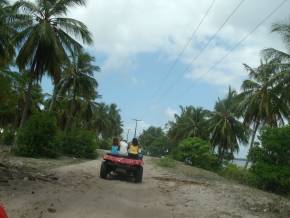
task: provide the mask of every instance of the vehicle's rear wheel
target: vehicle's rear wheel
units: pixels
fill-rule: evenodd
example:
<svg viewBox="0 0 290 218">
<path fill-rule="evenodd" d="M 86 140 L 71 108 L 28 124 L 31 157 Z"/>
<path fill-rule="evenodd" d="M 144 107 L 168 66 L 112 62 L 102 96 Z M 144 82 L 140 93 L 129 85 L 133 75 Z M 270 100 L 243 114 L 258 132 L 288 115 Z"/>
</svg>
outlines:
<svg viewBox="0 0 290 218">
<path fill-rule="evenodd" d="M 135 172 L 135 182 L 138 183 L 142 183 L 143 175 L 143 167 L 138 167 Z"/>
<path fill-rule="evenodd" d="M 106 179 L 107 177 L 107 171 L 108 173 L 107 167 L 107 163 L 106 162 L 102 162 L 100 172 L 100 178 Z"/>
</svg>

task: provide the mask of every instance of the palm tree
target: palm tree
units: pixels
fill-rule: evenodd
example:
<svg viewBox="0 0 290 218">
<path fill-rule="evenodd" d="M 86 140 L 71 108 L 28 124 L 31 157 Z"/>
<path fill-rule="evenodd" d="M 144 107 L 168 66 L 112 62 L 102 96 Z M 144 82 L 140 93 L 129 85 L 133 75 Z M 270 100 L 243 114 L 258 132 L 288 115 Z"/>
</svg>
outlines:
<svg viewBox="0 0 290 218">
<path fill-rule="evenodd" d="M 210 122 L 210 129 L 211 135 L 210 139 L 213 149 L 217 148 L 218 152 L 219 161 L 222 162 L 226 153 L 231 153 L 232 155 L 235 151 L 239 151 L 239 145 L 247 143 L 248 133 L 246 129 L 241 121 L 239 121 L 236 109 L 237 100 L 236 95 L 237 97 L 237 92 L 229 88 L 228 94 L 226 98 L 221 100 L 219 98 L 215 105 L 215 111 L 211 113 Z"/>
<path fill-rule="evenodd" d="M 288 50 L 289 49 L 290 41 L 290 22 L 288 23 L 277 23 L 272 26 L 272 32 L 276 32 L 280 34 L 281 35 L 284 42 L 287 46 Z M 269 48 L 262 51 L 267 58 L 271 58 L 277 59 L 275 58 L 288 62 L 290 61 L 290 51 L 286 52 L 278 50 L 274 48 Z"/>
<path fill-rule="evenodd" d="M 97 133 L 100 137 L 105 138 L 107 138 L 111 136 L 111 134 L 110 132 L 112 128 L 111 125 L 111 120 L 109 116 L 108 117 L 109 106 L 104 103 L 99 103 L 96 112 L 95 110 L 94 121 L 94 126 L 96 127 Z"/>
<path fill-rule="evenodd" d="M 70 18 L 64 17 L 71 6 L 80 5 L 84 5 L 86 0 L 39 0 L 35 2 L 24 1 L 22 0 L 16 3 L 19 13 L 26 15 L 26 21 L 32 24 L 25 27 L 26 28 L 21 28 L 15 39 L 19 48 L 19 52 L 17 57 L 16 62 L 21 71 L 27 67 L 29 67 L 29 80 L 26 91 L 25 104 L 20 126 L 23 126 L 27 116 L 31 99 L 31 88 L 34 81 L 39 81 L 46 72 L 54 79 L 54 84 L 57 84 L 60 78 L 61 68 L 64 63 L 69 60 L 68 55 L 77 51 L 81 48 L 81 44 L 76 40 L 79 39 L 88 44 L 92 43 L 92 38 L 86 26 L 80 21 Z"/>
<path fill-rule="evenodd" d="M 181 111 L 180 115 L 175 114 L 175 121 L 169 123 L 170 128 L 168 134 L 173 140 L 177 142 L 184 139 L 184 138 L 193 137 L 198 137 L 204 139 L 208 139 L 209 135 L 208 129 L 208 125 L 207 121 L 208 119 L 209 111 L 206 110 L 200 107 L 195 107 L 191 106 L 185 107 L 180 106 Z"/>
<path fill-rule="evenodd" d="M 8 9 L 7 8 L 9 7 L 8 2 L 4 0 L 0 0 L 0 67 L 3 67 L 8 61 L 10 59 L 11 53 L 14 53 L 14 50 L 13 45 L 10 39 L 11 39 L 12 34 L 11 33 L 11 29 L 9 24 L 7 21 L 7 13 Z"/>
<path fill-rule="evenodd" d="M 273 59 L 269 61 L 267 59 L 265 62 L 261 61 L 261 65 L 257 68 L 252 68 L 244 63 L 246 69 L 249 73 L 250 78 L 244 81 L 242 85 L 242 92 L 240 95 L 241 101 L 240 106 L 243 113 L 244 123 L 248 126 L 253 126 L 252 139 L 251 137 L 250 149 L 252 149 L 258 128 L 266 124 L 270 126 L 275 127 L 279 126 L 280 124 L 284 124 L 284 120 L 289 118 L 289 111 L 287 103 L 281 96 L 281 87 L 277 85 L 277 79 L 276 75 L 279 73 L 280 67 L 279 68 L 280 61 L 277 59 Z M 247 160 L 245 167 L 249 166 Z"/>
<path fill-rule="evenodd" d="M 100 67 L 94 65 L 95 58 L 91 56 L 87 53 L 81 50 L 71 56 L 70 61 L 65 64 L 64 67 L 62 77 L 58 83 L 53 94 L 48 111 L 52 111 L 54 103 L 55 103 L 58 93 L 68 92 L 70 89 L 74 89 L 74 93 L 73 100 L 75 101 L 77 95 L 83 97 L 89 101 L 100 97 L 96 91 L 97 85 L 97 81 L 93 77 L 95 72 L 100 71 Z"/>
<path fill-rule="evenodd" d="M 59 81 L 60 90 L 60 94 L 67 93 L 70 99 L 69 118 L 67 124 L 67 129 L 70 127 L 74 116 L 76 112 L 77 98 L 87 99 L 86 100 L 91 102 L 91 99 L 95 99 L 99 96 L 96 90 L 98 85 L 97 80 L 93 77 L 95 71 L 100 71 L 100 68 L 92 63 L 94 61 L 94 57 L 91 56 L 87 53 L 81 51 L 74 54 L 71 58 L 71 62 L 65 65 L 63 73 L 63 78 Z M 55 101 L 53 98 L 51 102 Z"/>
<path fill-rule="evenodd" d="M 7 69 L 0 69 L 0 85 L 1 89 L 0 94 L 0 103 L 1 101 L 0 108 L 0 128 L 4 128 L 11 125 L 15 119 L 14 119 L 16 111 L 17 105 L 17 100 L 16 95 L 17 91 L 15 88 L 17 81 L 17 73 L 13 72 L 6 68 Z"/>
<path fill-rule="evenodd" d="M 122 129 L 122 123 L 120 114 L 120 110 L 118 109 L 116 104 L 111 104 L 109 107 L 108 115 L 110 120 L 111 126 L 111 136 L 113 137 L 120 136 L 123 130 Z"/>
<path fill-rule="evenodd" d="M 283 99 L 287 99 L 290 103 L 290 49 L 290 22 L 286 23 L 277 23 L 272 26 L 272 32 L 276 32 L 280 34 L 285 44 L 288 49 L 286 52 L 278 50 L 274 48 L 269 48 L 264 50 L 263 53 L 266 58 L 271 59 L 277 59 L 281 61 L 280 65 L 281 69 L 282 67 L 281 72 L 278 73 L 277 78 L 279 83 L 281 94 Z"/>
<path fill-rule="evenodd" d="M 80 117 L 81 123 L 81 128 L 84 128 L 88 130 L 92 130 L 96 131 L 97 130 L 95 126 L 93 125 L 94 123 L 94 116 L 96 116 L 97 106 L 98 108 L 98 103 L 97 103 L 92 99 L 85 99 L 82 104 L 81 109 L 82 107 L 81 115 L 81 119 Z"/>
<path fill-rule="evenodd" d="M 14 52 L 13 36 L 16 35 L 16 28 L 15 30 L 16 22 L 16 12 L 12 6 L 5 0 L 0 0 L 0 69 L 3 67 L 7 66 L 7 64 L 11 61 L 13 56 L 14 56 L 15 50 Z"/>
<path fill-rule="evenodd" d="M 0 98 L 0 126 L 4 127 L 5 124 L 8 125 L 14 129 L 16 129 L 19 125 L 20 120 L 24 105 L 25 94 L 25 90 L 28 78 L 27 72 L 22 73 L 16 72 L 15 72 L 8 69 L 4 70 L 0 70 L 0 85 L 1 89 Z M 43 103 L 43 96 L 42 91 L 40 85 L 36 84 L 32 88 L 32 99 L 30 109 L 28 112 L 31 113 L 41 110 L 41 106 Z"/>
</svg>

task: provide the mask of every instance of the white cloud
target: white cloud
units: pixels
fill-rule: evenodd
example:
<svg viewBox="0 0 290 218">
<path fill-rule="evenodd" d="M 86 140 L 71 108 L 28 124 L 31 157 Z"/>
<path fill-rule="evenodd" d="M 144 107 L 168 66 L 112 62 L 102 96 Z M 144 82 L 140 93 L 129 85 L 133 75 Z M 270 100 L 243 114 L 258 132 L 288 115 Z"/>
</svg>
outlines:
<svg viewBox="0 0 290 218">
<path fill-rule="evenodd" d="M 94 42 L 94 46 L 97 52 L 102 52 L 108 55 L 108 59 L 102 69 L 107 72 L 110 69 L 123 69 L 127 66 L 134 66 L 134 59 L 136 54 L 151 52 L 159 52 L 169 59 L 174 59 L 188 39 L 212 0 L 203 1 L 197 0 L 149 0 L 143 1 L 121 0 L 88 0 L 87 7 L 80 8 L 75 8 L 71 11 L 71 15 L 85 22 L 93 34 Z M 267 47 L 283 48 L 282 42 L 278 36 L 270 33 L 270 27 L 272 23 L 289 17 L 289 1 L 273 16 L 256 31 L 242 46 L 238 48 L 221 64 L 209 74 L 201 77 L 203 80 L 209 83 L 218 85 L 239 84 L 246 73 L 243 69 L 241 64 L 244 62 L 254 66 L 258 63 L 260 50 Z M 274 8 L 280 3 L 275 0 L 268 0 L 266 4 L 264 0 L 253 0 L 249 1 L 245 1 L 220 33 L 217 38 L 194 64 L 193 69 L 187 78 L 195 79 L 203 74 L 207 69 L 224 55 L 232 45 L 236 43 L 258 23 Z M 185 53 L 181 60 L 185 64 L 190 62 L 193 57 L 198 53 L 201 45 L 206 43 L 208 39 L 212 36 L 237 4 L 240 0 L 233 0 L 231 1 L 217 1 L 208 16 L 205 20 L 191 46 Z"/>
</svg>

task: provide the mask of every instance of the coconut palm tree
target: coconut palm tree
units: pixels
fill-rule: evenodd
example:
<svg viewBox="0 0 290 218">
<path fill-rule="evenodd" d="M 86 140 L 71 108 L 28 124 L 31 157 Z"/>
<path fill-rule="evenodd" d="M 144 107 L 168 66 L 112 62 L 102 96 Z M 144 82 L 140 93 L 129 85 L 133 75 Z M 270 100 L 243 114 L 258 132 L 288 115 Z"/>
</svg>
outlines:
<svg viewBox="0 0 290 218">
<path fill-rule="evenodd" d="M 8 2 L 4 0 L 0 0 L 0 67 L 3 67 L 8 61 L 10 59 L 11 53 L 14 53 L 14 50 L 13 45 L 10 39 L 11 39 L 12 33 L 11 35 L 11 31 L 15 31 L 13 29 L 11 30 L 10 26 L 7 20 L 8 6 L 9 8 Z"/>
<path fill-rule="evenodd" d="M 68 61 L 68 56 L 73 53 L 79 50 L 82 46 L 77 40 L 79 39 L 88 44 L 92 43 L 92 38 L 86 26 L 82 22 L 65 16 L 69 8 L 76 5 L 84 5 L 86 0 L 40 0 L 33 2 L 22 0 L 16 3 L 19 13 L 26 16 L 26 21 L 31 24 L 19 29 L 19 32 L 15 39 L 19 48 L 19 52 L 15 62 L 21 70 L 29 68 L 29 80 L 26 91 L 25 104 L 20 126 L 23 126 L 27 116 L 31 99 L 31 89 L 33 82 L 41 80 L 42 76 L 46 73 L 54 79 L 54 84 L 57 84 L 60 78 L 61 68 L 64 63 Z"/>
<path fill-rule="evenodd" d="M 82 109 L 80 114 L 81 116 L 80 121 L 81 119 L 81 128 L 86 128 L 84 129 L 92 130 L 96 131 L 97 130 L 95 126 L 93 125 L 94 123 L 94 116 L 96 116 L 97 106 L 98 108 L 98 103 L 93 100 L 95 99 L 85 99 L 83 102 L 81 107 Z"/>
<path fill-rule="evenodd" d="M 95 99 L 101 97 L 96 91 L 97 85 L 98 85 L 96 81 L 93 77 L 95 72 L 100 71 L 100 67 L 96 66 L 91 62 L 95 62 L 95 58 L 91 56 L 87 53 L 81 50 L 70 57 L 70 61 L 65 64 L 63 70 L 62 77 L 56 86 L 54 90 L 53 95 L 50 102 L 49 111 L 52 111 L 58 94 L 60 93 L 67 92 L 71 87 L 75 86 L 75 91 L 82 95 L 86 100 L 90 101 Z M 78 84 L 79 81 L 82 84 Z M 87 83 L 87 88 L 85 83 Z"/>
<path fill-rule="evenodd" d="M 112 128 L 111 125 L 111 120 L 109 116 L 108 117 L 109 106 L 104 103 L 99 103 L 96 112 L 95 110 L 94 121 L 94 126 L 96 127 L 97 133 L 100 136 L 98 137 L 107 138 L 111 136 L 110 132 Z"/>
<path fill-rule="evenodd" d="M 110 105 L 109 106 L 108 115 L 110 120 L 111 126 L 111 136 L 113 137 L 120 136 L 123 130 L 122 129 L 122 123 L 120 114 L 120 110 L 118 109 L 116 104 L 112 104 Z"/>
<path fill-rule="evenodd" d="M 272 28 L 272 32 L 276 32 L 280 34 L 281 35 L 283 40 L 287 47 L 289 50 L 290 43 L 290 21 L 289 23 L 285 23 L 285 22 L 283 23 L 279 23 L 273 24 Z M 290 52 L 288 49 L 288 54 L 287 52 L 278 50 L 274 48 L 270 48 L 263 50 L 263 54 L 268 58 L 273 59 L 271 58 L 277 59 L 275 58 L 285 61 L 290 62 Z"/>
<path fill-rule="evenodd" d="M 286 23 L 282 23 L 277 23 L 272 26 L 272 32 L 276 32 L 280 34 L 288 50 L 284 51 L 281 51 L 274 48 L 270 48 L 263 50 L 263 53 L 266 58 L 277 59 L 278 59 L 282 62 L 280 63 L 281 71 L 277 76 L 278 81 L 279 83 L 278 85 L 280 89 L 282 98 L 287 99 L 290 103 L 290 49 L 290 22 Z"/>
<path fill-rule="evenodd" d="M 236 109 L 237 99 L 236 97 L 237 95 L 236 91 L 229 88 L 229 90 L 226 99 L 218 99 L 215 105 L 215 111 L 212 113 L 209 121 L 210 125 L 210 133 L 211 131 L 210 140 L 211 144 L 214 150 L 217 149 L 218 153 L 220 163 L 224 158 L 225 154 L 228 153 L 232 154 L 237 151 L 239 151 L 239 145 L 247 143 L 248 136 L 248 132 L 242 122 L 238 118 Z"/>
<path fill-rule="evenodd" d="M 22 73 L 16 72 L 15 72 L 8 69 L 0 71 L 0 85 L 1 89 L 0 98 L 0 126 L 4 128 L 4 124 L 8 125 L 14 129 L 16 129 L 19 125 L 20 120 L 24 105 L 25 94 L 25 90 L 28 78 L 27 72 Z M 32 113 L 36 111 L 40 111 L 43 103 L 43 96 L 41 88 L 39 84 L 34 84 L 32 88 L 32 99 L 30 109 L 27 113 Z"/>
<path fill-rule="evenodd" d="M 240 107 L 243 112 L 244 123 L 248 126 L 253 126 L 252 139 L 251 137 L 250 149 L 252 149 L 258 128 L 266 124 L 269 126 L 276 127 L 284 123 L 285 119 L 289 119 L 289 108 L 285 99 L 281 98 L 281 87 L 277 85 L 277 75 L 280 71 L 280 63 L 279 59 L 273 59 L 271 60 L 261 61 L 261 65 L 256 68 L 252 68 L 244 63 L 246 69 L 249 73 L 250 78 L 244 81 L 242 85 L 242 92 L 240 95 L 241 100 Z M 245 168 L 248 164 L 247 160 Z"/>
<path fill-rule="evenodd" d="M 180 115 L 175 114 L 175 121 L 169 123 L 170 128 L 168 134 L 170 138 L 177 142 L 186 138 L 191 137 L 198 137 L 204 139 L 208 139 L 209 134 L 208 127 L 207 118 L 208 120 L 209 111 L 206 110 L 200 107 L 195 107 L 191 106 L 185 107 L 180 106 L 181 111 Z"/>
<path fill-rule="evenodd" d="M 70 127 L 77 108 L 77 99 L 81 98 L 80 100 L 86 99 L 87 101 L 91 101 L 91 99 L 95 99 L 99 96 L 96 89 L 97 89 L 98 84 L 94 76 L 95 71 L 100 71 L 100 67 L 93 65 L 94 58 L 87 53 L 82 51 L 76 53 L 71 57 L 71 61 L 64 66 L 63 76 L 59 83 L 60 90 L 60 94 L 66 93 L 70 100 L 69 118 L 67 124 L 67 128 Z M 52 102 L 55 100 L 53 98 Z"/>
<path fill-rule="evenodd" d="M 14 56 L 15 51 L 14 50 L 13 37 L 16 33 L 16 28 L 15 30 L 16 24 L 16 10 L 5 0 L 0 0 L 0 69 L 6 66 L 11 61 L 13 56 Z"/>
</svg>

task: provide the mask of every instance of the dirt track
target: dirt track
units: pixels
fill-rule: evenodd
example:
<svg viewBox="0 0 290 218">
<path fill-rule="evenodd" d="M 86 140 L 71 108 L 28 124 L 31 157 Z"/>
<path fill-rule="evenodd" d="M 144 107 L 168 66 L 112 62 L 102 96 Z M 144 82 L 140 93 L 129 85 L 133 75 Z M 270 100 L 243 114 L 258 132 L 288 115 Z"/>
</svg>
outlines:
<svg viewBox="0 0 290 218">
<path fill-rule="evenodd" d="M 59 179 L 55 181 L 30 181 L 25 179 L 21 181 L 15 181 L 6 187 L 0 187 L 0 200 L 6 205 L 10 218 L 116 218 L 155 218 L 224 217 L 290 217 L 290 202 L 274 195 L 229 182 L 212 173 L 191 167 L 180 166 L 173 171 L 184 172 L 178 175 L 174 172 L 158 168 L 153 164 L 151 159 L 145 159 L 144 182 L 140 184 L 119 180 L 103 180 L 98 177 L 100 160 L 91 161 L 72 165 L 59 167 L 49 170 L 50 173 L 54 173 Z"/>
</svg>

